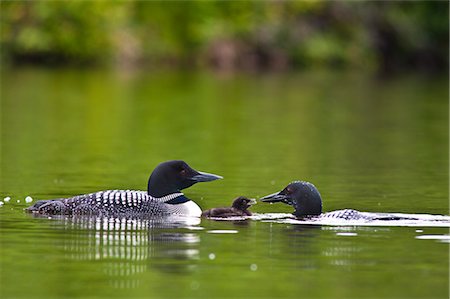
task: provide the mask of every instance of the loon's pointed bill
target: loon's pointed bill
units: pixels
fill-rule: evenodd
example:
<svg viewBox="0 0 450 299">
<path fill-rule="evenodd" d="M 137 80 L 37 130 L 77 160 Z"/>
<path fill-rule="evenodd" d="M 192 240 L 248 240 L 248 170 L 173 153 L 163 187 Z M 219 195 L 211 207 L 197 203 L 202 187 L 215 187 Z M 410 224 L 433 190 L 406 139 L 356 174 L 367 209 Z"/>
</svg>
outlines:
<svg viewBox="0 0 450 299">
<path fill-rule="evenodd" d="M 287 195 L 283 194 L 280 193 L 282 192 L 275 192 L 275 193 L 267 195 L 261 198 L 260 199 L 261 202 L 269 202 L 267 203 L 282 202 L 287 204 L 291 204 L 289 200 L 288 201 L 289 197 Z"/>
<path fill-rule="evenodd" d="M 196 182 L 205 182 L 212 181 L 220 179 L 221 179 L 224 177 L 217 175 L 204 172 L 196 171 L 199 173 L 190 178 L 190 179 Z"/>
</svg>

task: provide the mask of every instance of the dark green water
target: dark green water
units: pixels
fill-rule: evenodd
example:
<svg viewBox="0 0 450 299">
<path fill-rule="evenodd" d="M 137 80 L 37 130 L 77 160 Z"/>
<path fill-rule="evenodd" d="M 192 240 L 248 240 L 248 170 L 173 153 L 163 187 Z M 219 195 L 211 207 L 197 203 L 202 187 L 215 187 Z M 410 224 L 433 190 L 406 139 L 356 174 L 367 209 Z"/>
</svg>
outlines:
<svg viewBox="0 0 450 299">
<path fill-rule="evenodd" d="M 277 191 L 294 179 L 310 180 L 318 187 L 324 199 L 324 211 L 351 208 L 361 211 L 448 214 L 448 80 L 407 76 L 380 81 L 359 73 L 331 73 L 313 72 L 294 74 L 224 76 L 208 73 L 120 73 L 90 70 L 22 70 L 1 72 L 1 152 L 0 199 L 10 195 L 11 201 L 0 207 L 1 253 L 0 294 L 2 298 L 68 298 L 72 297 L 189 298 L 449 298 L 449 240 L 417 239 L 422 235 L 448 235 L 448 228 L 302 226 L 259 221 L 237 222 L 219 222 L 208 220 L 165 226 L 160 223 L 98 223 L 79 220 L 37 219 L 23 213 L 24 198 L 29 195 L 36 199 L 67 196 L 109 189 L 145 189 L 150 171 L 161 161 L 181 158 L 197 169 L 222 175 L 225 180 L 195 185 L 184 192 L 203 208 L 228 205 L 238 194 L 256 197 Z M 265 205 L 260 203 L 252 208 L 257 213 L 290 213 L 291 207 L 283 205 Z"/>
</svg>

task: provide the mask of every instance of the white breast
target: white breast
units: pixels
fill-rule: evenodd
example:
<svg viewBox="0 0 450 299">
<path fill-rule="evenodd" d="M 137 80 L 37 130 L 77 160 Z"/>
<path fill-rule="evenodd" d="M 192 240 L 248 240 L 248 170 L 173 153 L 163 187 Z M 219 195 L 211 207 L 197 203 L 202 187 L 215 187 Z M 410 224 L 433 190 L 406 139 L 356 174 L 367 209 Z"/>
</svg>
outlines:
<svg viewBox="0 0 450 299">
<path fill-rule="evenodd" d="M 173 214 L 183 215 L 195 217 L 201 217 L 202 211 L 198 205 L 197 205 L 194 201 L 190 200 L 186 202 L 181 204 L 171 205 L 170 209 Z"/>
</svg>

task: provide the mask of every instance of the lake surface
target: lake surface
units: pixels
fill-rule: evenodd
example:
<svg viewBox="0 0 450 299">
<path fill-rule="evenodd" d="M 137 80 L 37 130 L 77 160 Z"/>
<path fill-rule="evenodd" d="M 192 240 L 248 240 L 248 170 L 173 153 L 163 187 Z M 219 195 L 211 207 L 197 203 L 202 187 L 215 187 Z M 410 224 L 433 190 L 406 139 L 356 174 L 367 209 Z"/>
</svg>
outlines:
<svg viewBox="0 0 450 299">
<path fill-rule="evenodd" d="M 196 169 L 224 176 L 224 180 L 198 184 L 184 191 L 204 209 L 229 205 L 235 196 L 244 195 L 256 198 L 280 190 L 293 180 L 312 181 L 322 194 L 325 211 L 349 208 L 369 212 L 391 212 L 448 215 L 448 79 L 406 75 L 381 81 L 362 73 L 314 72 L 263 75 L 253 74 L 224 75 L 202 72 L 197 73 L 160 71 L 127 73 L 95 70 L 70 70 L 19 69 L 3 71 L 1 75 L 1 150 L 0 199 L 11 197 L 0 209 L 1 264 L 0 293 L 2 298 L 374 298 L 449 298 L 449 227 L 329 225 L 308 225 L 279 221 L 216 221 L 193 218 L 136 220 L 73 218 L 36 218 L 24 213 L 26 195 L 35 200 L 62 197 L 110 189 L 145 189 L 150 172 L 159 162 L 172 159 L 183 159 Z M 259 214 L 292 212 L 288 205 L 259 203 L 251 209 Z"/>
</svg>

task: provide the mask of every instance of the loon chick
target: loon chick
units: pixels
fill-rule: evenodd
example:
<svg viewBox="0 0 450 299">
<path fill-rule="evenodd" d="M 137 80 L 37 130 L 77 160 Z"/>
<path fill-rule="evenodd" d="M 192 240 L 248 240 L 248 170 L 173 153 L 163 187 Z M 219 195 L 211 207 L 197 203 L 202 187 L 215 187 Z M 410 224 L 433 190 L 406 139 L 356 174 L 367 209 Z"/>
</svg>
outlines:
<svg viewBox="0 0 450 299">
<path fill-rule="evenodd" d="M 202 217 L 218 217 L 222 218 L 231 217 L 247 216 L 251 216 L 252 214 L 248 209 L 251 205 L 256 204 L 256 200 L 248 198 L 241 196 L 234 200 L 231 207 L 214 208 L 207 210 L 202 213 Z"/>
<path fill-rule="evenodd" d="M 25 210 L 35 214 L 53 215 L 57 214 L 68 215 L 93 215 L 114 217 L 118 216 L 127 217 L 153 215 L 169 215 L 174 214 L 201 217 L 201 209 L 197 204 L 186 197 L 180 190 L 187 188 L 198 182 L 207 182 L 223 178 L 217 175 L 207 173 L 194 170 L 185 161 L 174 160 L 161 163 L 155 168 L 149 178 L 147 191 L 121 190 L 110 190 L 76 196 L 75 197 L 49 200 L 40 200 Z"/>
</svg>

